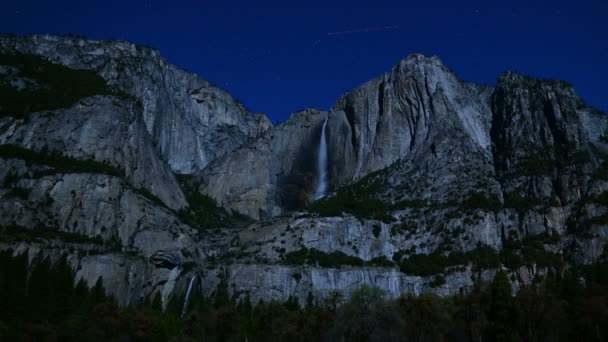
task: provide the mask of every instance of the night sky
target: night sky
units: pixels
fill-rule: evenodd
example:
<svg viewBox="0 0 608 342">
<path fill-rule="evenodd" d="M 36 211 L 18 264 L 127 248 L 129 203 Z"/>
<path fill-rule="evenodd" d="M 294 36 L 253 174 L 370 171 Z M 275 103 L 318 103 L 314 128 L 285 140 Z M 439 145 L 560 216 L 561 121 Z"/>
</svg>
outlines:
<svg viewBox="0 0 608 342">
<path fill-rule="evenodd" d="M 308 107 L 329 109 L 341 94 L 389 70 L 408 54 L 416 52 L 439 56 L 461 79 L 493 85 L 501 72 L 511 70 L 542 78 L 558 78 L 572 83 L 587 103 L 607 112 L 608 105 L 608 0 L 549 1 L 519 0 L 437 1 L 288 1 L 160 1 L 156 0 L 120 1 L 56 1 L 4 0 L 0 6 L 0 32 L 61 34 L 72 33 L 96 39 L 121 39 L 156 47 L 173 64 L 196 73 L 231 93 L 253 111 L 267 113 L 275 123 L 285 120 L 290 113 Z"/>
</svg>

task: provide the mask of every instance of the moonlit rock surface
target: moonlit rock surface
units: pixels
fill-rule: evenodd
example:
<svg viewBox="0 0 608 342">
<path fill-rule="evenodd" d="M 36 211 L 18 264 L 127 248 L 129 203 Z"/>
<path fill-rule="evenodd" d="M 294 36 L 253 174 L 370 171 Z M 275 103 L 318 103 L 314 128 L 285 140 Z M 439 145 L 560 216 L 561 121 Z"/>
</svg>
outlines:
<svg viewBox="0 0 608 342">
<path fill-rule="evenodd" d="M 145 126 L 161 156 L 174 171 L 181 173 L 193 173 L 201 169 L 215 159 L 232 151 L 251 138 L 257 137 L 272 126 L 266 115 L 250 113 L 242 104 L 224 91 L 206 81 L 167 62 L 157 50 L 123 41 L 101 41 L 43 35 L 20 37 L 0 37 L 0 52 L 15 52 L 39 55 L 55 63 L 78 69 L 93 69 L 107 81 L 112 88 L 125 92 L 141 101 Z"/>
<path fill-rule="evenodd" d="M 356 88 L 339 98 L 329 113 L 310 109 L 293 114 L 288 121 L 271 128 L 266 117 L 252 115 L 224 92 L 166 62 L 156 51 L 124 42 L 101 42 L 45 36 L 18 38 L 0 37 L 0 51 L 17 51 L 38 54 L 65 65 L 96 70 L 115 88 L 135 97 L 91 96 L 63 109 L 31 114 L 28 121 L 0 117 L 0 144 L 13 144 L 39 151 L 44 146 L 76 159 L 106 162 L 125 174 L 120 176 L 93 172 L 45 173 L 48 167 L 18 158 L 0 158 L 0 226 L 17 225 L 29 230 L 52 228 L 84 238 L 82 243 L 54 238 L 0 242 L 0 249 L 36 255 L 40 252 L 56 260 L 65 253 L 78 276 L 93 285 L 101 275 L 107 290 L 123 305 L 136 304 L 160 292 L 163 303 L 193 287 L 193 279 L 201 280 L 206 296 L 213 292 L 222 277 L 227 281 L 231 295 L 242 296 L 249 292 L 253 301 L 298 297 L 302 303 L 310 291 L 319 300 L 335 289 L 347 295 L 363 283 L 381 288 L 391 297 L 428 292 L 447 295 L 469 290 L 477 280 L 491 280 L 496 269 L 476 270 L 470 263 L 444 270 L 445 284 L 436 285 L 436 276 L 421 277 L 403 273 L 389 262 L 395 257 L 453 251 L 469 252 L 481 244 L 500 251 L 508 240 L 520 241 L 531 236 L 550 236 L 539 248 L 560 255 L 571 264 L 591 264 L 603 255 L 608 237 L 608 208 L 598 196 L 608 191 L 605 168 L 608 151 L 608 120 L 606 114 L 585 105 L 571 86 L 561 81 L 537 80 L 514 73 L 504 73 L 492 88 L 460 81 L 438 58 L 412 54 L 387 73 Z M 326 218 L 303 210 L 313 201 L 318 186 L 320 134 L 323 130 L 327 148 L 327 188 L 336 189 L 365 178 L 367 194 L 387 205 L 386 222 L 345 213 Z M 216 226 L 201 231 L 182 223 L 179 212 L 188 206 L 174 172 L 193 173 L 197 189 L 228 209 L 262 220 L 235 228 Z M 312 248 L 327 254 L 338 251 L 366 262 L 382 261 L 385 266 L 351 266 L 285 265 L 286 254 Z M 534 263 L 509 271 L 515 289 L 547 274 L 550 270 Z M 13 79 L 8 83 L 17 88 L 29 84 L 25 80 Z M 0 66 L 0 73 L 12 72 Z"/>
<path fill-rule="evenodd" d="M 313 108 L 292 114 L 287 121 L 271 129 L 258 139 L 243 146 L 232 153 L 212 163 L 197 175 L 200 182 L 200 191 L 215 199 L 220 205 L 257 219 L 276 216 L 308 205 L 313 200 L 317 160 L 316 155 L 318 147 L 319 132 L 328 113 Z"/>
</svg>

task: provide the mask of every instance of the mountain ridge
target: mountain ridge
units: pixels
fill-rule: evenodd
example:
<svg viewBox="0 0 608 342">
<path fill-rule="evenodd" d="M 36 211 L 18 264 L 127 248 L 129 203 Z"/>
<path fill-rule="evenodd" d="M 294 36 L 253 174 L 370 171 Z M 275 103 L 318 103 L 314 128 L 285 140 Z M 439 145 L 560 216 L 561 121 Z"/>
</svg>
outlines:
<svg viewBox="0 0 608 342">
<path fill-rule="evenodd" d="M 244 106 L 234 99 L 228 93 L 193 75 L 168 63 L 157 50 L 122 41 L 99 41 L 70 37 L 60 37 L 44 35 L 34 35 L 22 37 L 4 37 L 1 41 L 0 49 L 5 52 L 31 53 L 72 68 L 83 69 L 92 69 L 109 82 L 109 86 L 141 99 L 144 109 L 144 120 L 148 131 L 153 137 L 163 157 L 177 173 L 190 173 L 203 167 L 207 162 L 236 148 L 250 137 L 257 136 L 271 126 L 270 120 L 262 114 L 249 113 Z M 221 131 L 221 126 L 237 127 L 236 133 L 241 135 L 240 139 L 227 139 L 238 141 L 237 144 L 227 145 L 218 144 L 213 141 L 225 141 L 226 132 Z M 186 146 L 190 148 L 189 155 L 185 155 L 179 146 Z M 178 136 L 166 127 L 174 127 L 181 132 Z M 210 135 L 207 141 L 196 137 Z"/>
<path fill-rule="evenodd" d="M 128 98 L 110 94 L 86 97 L 66 108 L 30 113 L 24 118 L 0 117 L 0 143 L 34 151 L 35 160 L 13 154 L 0 155 L 0 201 L 2 226 L 18 226 L 34 235 L 48 228 L 93 239 L 74 244 L 46 238 L 3 244 L 3 249 L 56 254 L 67 253 L 78 277 L 93 285 L 98 275 L 123 306 L 160 293 L 164 304 L 187 288 L 187 280 L 195 275 L 205 279 L 202 288 L 208 294 L 225 281 L 231 294 L 240 297 L 249 294 L 254 301 L 297 297 L 302 303 L 309 292 L 321 299 L 335 290 L 352 293 L 354 284 L 378 285 L 395 298 L 405 291 L 418 294 L 430 291 L 447 296 L 471 289 L 476 282 L 490 279 L 498 268 L 510 272 L 514 289 L 563 268 L 564 264 L 585 265 L 601 259 L 606 247 L 608 203 L 604 199 L 608 186 L 608 116 L 585 105 L 570 86 L 560 81 L 542 81 L 507 72 L 491 88 L 462 81 L 436 57 L 410 54 L 388 72 L 342 95 L 328 113 L 310 108 L 291 115 L 288 121 L 273 127 L 265 116 L 253 116 L 231 97 L 202 80 L 167 64 L 158 53 L 126 42 L 110 43 L 46 36 L 0 38 L 0 53 L 32 53 L 62 64 L 96 70 L 110 86 L 129 94 Z M 313 202 L 319 137 L 326 117 L 330 194 L 320 201 Z M 216 203 L 227 209 L 220 218 L 233 212 L 251 216 L 259 221 L 211 220 Z M 88 159 L 123 171 L 103 173 L 76 167 Z M 19 77 L 19 67 L 1 69 L 0 77 Z M 142 52 L 145 58 L 128 57 Z"/>
</svg>

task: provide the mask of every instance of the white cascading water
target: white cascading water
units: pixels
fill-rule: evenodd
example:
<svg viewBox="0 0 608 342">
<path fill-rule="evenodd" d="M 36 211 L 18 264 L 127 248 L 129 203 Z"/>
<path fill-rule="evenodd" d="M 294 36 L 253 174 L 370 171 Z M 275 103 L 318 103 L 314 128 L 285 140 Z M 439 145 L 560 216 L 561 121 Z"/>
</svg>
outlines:
<svg viewBox="0 0 608 342">
<path fill-rule="evenodd" d="M 317 183 L 314 197 L 316 201 L 326 195 L 327 185 L 327 145 L 325 132 L 328 119 L 327 117 L 323 124 L 321 133 L 319 149 L 318 158 Z"/>
<path fill-rule="evenodd" d="M 196 275 L 192 277 L 188 287 L 184 303 L 181 317 L 184 317 L 186 313 L 188 306 L 189 297 L 191 292 L 194 281 L 195 280 L 197 276 Z"/>
</svg>

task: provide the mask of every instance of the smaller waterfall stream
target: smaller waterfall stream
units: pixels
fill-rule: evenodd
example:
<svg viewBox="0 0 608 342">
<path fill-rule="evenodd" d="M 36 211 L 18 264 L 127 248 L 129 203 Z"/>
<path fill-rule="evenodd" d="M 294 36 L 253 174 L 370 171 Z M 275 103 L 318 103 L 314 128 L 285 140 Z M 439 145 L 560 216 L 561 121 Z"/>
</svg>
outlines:
<svg viewBox="0 0 608 342">
<path fill-rule="evenodd" d="M 316 200 L 321 198 L 326 195 L 327 187 L 327 150 L 326 131 L 326 127 L 328 120 L 328 116 L 324 122 L 322 128 L 320 140 L 318 159 L 317 181 L 317 185 L 315 191 L 314 199 Z"/>
<path fill-rule="evenodd" d="M 189 298 L 192 288 L 194 281 L 195 280 L 197 276 L 196 275 L 192 277 L 188 287 L 183 306 L 182 313 L 181 317 L 184 317 L 186 313 L 188 306 Z"/>
</svg>

